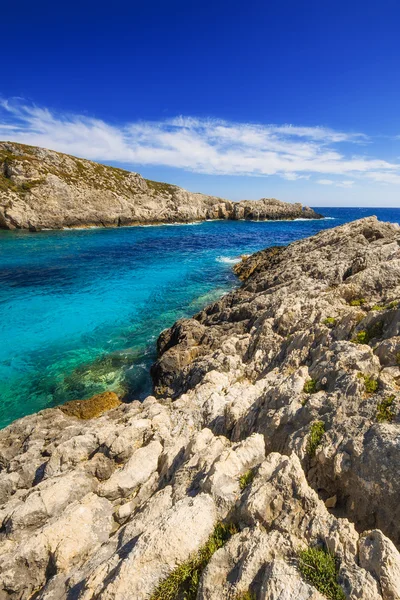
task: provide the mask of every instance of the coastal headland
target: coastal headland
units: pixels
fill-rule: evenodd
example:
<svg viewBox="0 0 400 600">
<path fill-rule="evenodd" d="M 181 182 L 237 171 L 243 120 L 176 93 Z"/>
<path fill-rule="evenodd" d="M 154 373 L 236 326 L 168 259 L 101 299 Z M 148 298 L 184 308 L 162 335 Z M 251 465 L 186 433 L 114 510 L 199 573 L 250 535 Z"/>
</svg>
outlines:
<svg viewBox="0 0 400 600">
<path fill-rule="evenodd" d="M 198 221 L 219 219 L 246 220 L 314 219 L 323 217 L 310 208 L 297 203 L 282 202 L 276 199 L 246 200 L 235 202 L 212 196 L 187 191 L 177 186 L 145 179 L 139 174 L 38 147 L 9 142 L 0 142 L 0 228 L 39 231 L 43 229 L 54 229 L 88 227 L 110 227 L 175 223 L 189 223 Z"/>
</svg>

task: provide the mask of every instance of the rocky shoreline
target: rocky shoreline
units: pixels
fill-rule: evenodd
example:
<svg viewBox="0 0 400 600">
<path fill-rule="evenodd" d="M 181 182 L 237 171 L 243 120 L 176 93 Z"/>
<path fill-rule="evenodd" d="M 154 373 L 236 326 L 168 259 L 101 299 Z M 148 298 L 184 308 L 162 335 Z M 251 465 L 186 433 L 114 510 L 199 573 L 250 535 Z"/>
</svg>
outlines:
<svg viewBox="0 0 400 600">
<path fill-rule="evenodd" d="M 400 227 L 368 218 L 325 231 L 285 247 L 267 249 L 246 258 L 234 268 L 244 284 L 190 319 L 182 319 L 158 338 L 158 359 L 152 370 L 155 396 L 123 405 L 113 394 L 48 410 L 18 420 L 0 432 L 0 598 L 47 600 L 70 599 L 169 600 L 185 598 L 201 600 L 344 600 L 395 600 L 400 598 L 400 476 Z"/>
<path fill-rule="evenodd" d="M 219 219 L 238 220 L 274 220 L 304 218 L 324 218 L 310 208 L 297 203 L 287 203 L 274 199 L 235 202 L 199 193 L 192 193 L 173 185 L 144 179 L 138 174 L 41 148 L 9 142 L 0 142 L 0 229 L 24 229 L 32 231 L 67 228 L 132 226 L 147 224 L 180 224 Z"/>
</svg>

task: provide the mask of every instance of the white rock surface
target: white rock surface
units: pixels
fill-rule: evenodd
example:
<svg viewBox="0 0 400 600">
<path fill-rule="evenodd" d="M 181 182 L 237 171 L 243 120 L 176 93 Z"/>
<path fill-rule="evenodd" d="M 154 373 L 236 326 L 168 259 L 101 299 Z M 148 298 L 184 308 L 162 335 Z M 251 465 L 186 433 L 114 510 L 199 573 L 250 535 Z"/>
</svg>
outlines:
<svg viewBox="0 0 400 600">
<path fill-rule="evenodd" d="M 0 600 L 150 600 L 160 582 L 204 545 L 219 520 L 235 524 L 236 532 L 209 560 L 200 580 L 197 600 L 235 600 L 250 590 L 258 600 L 321 600 L 321 593 L 303 578 L 298 568 L 298 551 L 314 546 L 325 547 L 338 560 L 338 581 L 348 600 L 400 600 L 400 476 L 400 371 L 397 350 L 400 346 L 400 229 L 371 218 L 324 232 L 288 247 L 265 251 L 247 259 L 237 270 L 246 283 L 190 320 L 182 320 L 160 336 L 160 356 L 153 370 L 156 391 L 161 397 L 149 397 L 142 403 L 123 404 L 98 417 L 84 422 L 55 408 L 21 419 L 0 432 Z M 324 429 L 310 452 L 314 423 L 322 422 Z M 368 332 L 368 343 L 354 343 L 359 332 Z M 251 470 L 248 486 L 240 486 L 240 478 Z M 310 379 L 314 380 L 307 393 L 303 387 Z"/>
</svg>

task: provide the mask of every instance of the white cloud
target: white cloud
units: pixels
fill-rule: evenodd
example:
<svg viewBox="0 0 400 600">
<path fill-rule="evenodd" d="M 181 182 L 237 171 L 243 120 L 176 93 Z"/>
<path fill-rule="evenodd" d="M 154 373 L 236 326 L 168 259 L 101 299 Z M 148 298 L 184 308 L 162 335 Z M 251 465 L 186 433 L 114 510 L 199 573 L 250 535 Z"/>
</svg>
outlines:
<svg viewBox="0 0 400 600">
<path fill-rule="evenodd" d="M 341 181 L 336 184 L 339 187 L 347 188 L 351 188 L 354 184 L 356 182 L 349 180 L 344 180 L 346 181 Z"/>
<path fill-rule="evenodd" d="M 100 120 L 82 115 L 66 114 L 57 114 L 47 109 L 26 104 L 19 100 L 1 100 L 0 105 L 0 138 L 46 147 L 98 161 L 113 161 L 137 167 L 141 165 L 159 165 L 179 168 L 200 173 L 257 176 L 277 175 L 292 181 L 312 175 L 321 176 L 363 178 L 382 183 L 400 183 L 400 165 L 379 158 L 373 159 L 362 156 L 354 156 L 350 149 L 371 142 L 364 134 L 342 132 L 323 127 L 300 127 L 288 125 L 237 123 L 214 119 L 203 119 L 188 117 L 177 117 L 170 120 L 127 123 L 122 125 L 113 125 Z M 352 187 L 353 181 L 322 178 L 316 182 L 323 185 L 338 185 L 342 187 Z"/>
</svg>

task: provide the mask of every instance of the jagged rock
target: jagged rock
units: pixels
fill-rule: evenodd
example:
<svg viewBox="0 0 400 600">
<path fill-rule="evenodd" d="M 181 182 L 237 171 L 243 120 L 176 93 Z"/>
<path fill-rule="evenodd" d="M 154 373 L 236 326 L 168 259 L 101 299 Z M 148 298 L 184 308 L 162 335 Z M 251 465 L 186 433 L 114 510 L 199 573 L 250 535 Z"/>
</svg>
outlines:
<svg viewBox="0 0 400 600">
<path fill-rule="evenodd" d="M 216 197 L 189 192 L 176 186 L 144 179 L 138 174 L 41 148 L 9 142 L 0 142 L 0 228 L 11 229 L 19 228 L 33 230 L 93 226 L 115 226 L 180 222 L 184 223 L 209 219 L 253 219 L 258 220 L 308 218 L 323 218 L 313 210 L 298 203 L 292 204 L 264 198 L 259 201 L 243 201 L 236 203 Z"/>
<path fill-rule="evenodd" d="M 135 451 L 123 468 L 115 472 L 100 488 L 99 493 L 109 499 L 124 498 L 130 495 L 142 484 L 146 482 L 149 478 L 157 469 L 159 457 L 162 451 L 162 446 L 157 440 Z"/>
<path fill-rule="evenodd" d="M 234 600 L 250 590 L 258 600 L 321 600 L 324 596 L 300 574 L 298 551 L 315 546 L 327 549 L 338 560 L 338 581 L 348 600 L 400 600 L 399 509 L 400 369 L 397 354 L 400 337 L 400 228 L 369 218 L 328 231 L 275 252 L 264 252 L 242 261 L 243 286 L 189 320 L 181 321 L 160 336 L 158 364 L 153 371 L 156 391 L 164 390 L 162 397 L 118 406 L 86 421 L 54 408 L 21 419 L 0 432 L 0 600 L 96 600 L 149 600 L 160 583 L 202 548 L 219 520 L 235 523 L 232 537 L 212 555 L 199 581 L 198 600 Z"/>
<path fill-rule="evenodd" d="M 243 286 L 207 308 L 188 322 L 196 321 L 202 326 L 203 335 L 190 362 L 179 360 L 180 355 L 189 356 L 191 348 L 187 340 L 162 348 L 153 373 L 156 390 L 162 389 L 174 398 L 191 389 L 195 381 L 196 397 L 200 396 L 208 373 L 214 370 L 223 371 L 230 383 L 220 405 L 225 426 L 234 440 L 240 440 L 255 432 L 264 433 L 267 451 L 289 452 L 295 450 L 302 459 L 310 481 L 325 499 L 337 496 L 337 509 L 352 518 L 360 528 L 379 527 L 400 544 L 399 509 L 400 480 L 397 470 L 399 420 L 398 410 L 400 371 L 396 348 L 400 339 L 400 230 L 398 226 L 379 222 L 372 217 L 319 233 L 314 237 L 294 243 L 285 248 L 267 250 L 245 259 L 238 271 L 245 280 Z M 326 432 L 314 459 L 307 456 L 307 445 L 313 421 L 323 421 Z M 377 423 L 378 405 L 394 396 L 394 411 L 388 422 Z M 378 388 L 371 393 L 366 390 L 365 377 L 376 379 Z M 302 391 L 307 380 L 315 380 L 316 393 L 308 394 Z M 246 381 L 242 394 L 234 398 L 233 391 L 240 380 Z M 355 343 L 360 333 L 369 343 Z M 179 369 L 169 363 L 171 352 Z M 384 348 L 391 348 L 388 357 Z"/>
</svg>

